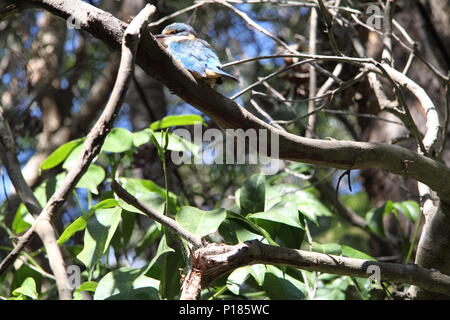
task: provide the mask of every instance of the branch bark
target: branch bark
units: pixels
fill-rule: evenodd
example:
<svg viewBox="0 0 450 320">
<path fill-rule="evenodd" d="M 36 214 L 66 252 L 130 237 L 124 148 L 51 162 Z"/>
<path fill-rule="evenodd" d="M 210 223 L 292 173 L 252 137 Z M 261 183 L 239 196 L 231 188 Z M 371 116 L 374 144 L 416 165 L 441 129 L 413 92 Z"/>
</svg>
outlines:
<svg viewBox="0 0 450 320">
<path fill-rule="evenodd" d="M 266 245 L 256 240 L 252 240 L 237 245 L 211 244 L 194 252 L 192 271 L 186 276 L 181 297 L 187 300 L 195 300 L 201 289 L 207 286 L 211 281 L 224 274 L 240 267 L 253 264 L 268 264 L 287 265 L 306 270 L 343 275 L 366 278 L 372 275 L 367 269 L 371 266 L 377 266 L 380 270 L 381 281 L 391 281 L 412 284 L 428 290 L 450 296 L 450 276 L 445 275 L 436 270 L 428 269 L 415 265 L 406 265 L 351 258 L 320 253 Z"/>
</svg>

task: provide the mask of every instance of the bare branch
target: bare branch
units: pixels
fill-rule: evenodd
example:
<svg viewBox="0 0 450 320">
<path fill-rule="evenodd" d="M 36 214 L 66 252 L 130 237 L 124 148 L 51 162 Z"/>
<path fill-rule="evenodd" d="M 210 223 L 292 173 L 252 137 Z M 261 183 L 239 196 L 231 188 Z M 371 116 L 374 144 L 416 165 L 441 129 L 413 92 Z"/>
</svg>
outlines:
<svg viewBox="0 0 450 320">
<path fill-rule="evenodd" d="M 315 128 L 316 120 L 316 103 L 313 99 L 317 94 L 317 75 L 316 70 L 311 64 L 309 67 L 309 92 L 308 113 L 308 119 L 307 128 L 310 129 L 306 131 L 305 136 L 311 138 Z M 314 56 L 317 52 L 317 32 L 318 16 L 316 8 L 311 8 L 310 19 L 309 26 L 310 24 L 309 37 L 309 53 Z M 322 1 L 320 5 L 323 5 Z"/>
</svg>

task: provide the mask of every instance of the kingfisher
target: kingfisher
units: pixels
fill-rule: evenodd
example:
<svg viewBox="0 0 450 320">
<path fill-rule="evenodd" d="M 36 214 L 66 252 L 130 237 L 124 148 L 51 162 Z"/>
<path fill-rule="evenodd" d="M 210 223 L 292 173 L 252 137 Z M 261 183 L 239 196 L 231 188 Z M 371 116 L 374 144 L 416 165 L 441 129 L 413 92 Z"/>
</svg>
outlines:
<svg viewBox="0 0 450 320">
<path fill-rule="evenodd" d="M 218 57 L 213 50 L 209 43 L 201 39 L 197 38 L 197 34 L 193 28 L 189 25 L 184 23 L 174 23 L 165 27 L 160 35 L 154 35 L 158 41 L 163 44 L 170 54 L 189 71 L 192 73 L 195 78 L 202 80 L 211 86 L 222 83 L 222 78 L 230 79 L 235 81 L 239 81 L 236 77 L 222 70 L 222 65 Z"/>
</svg>

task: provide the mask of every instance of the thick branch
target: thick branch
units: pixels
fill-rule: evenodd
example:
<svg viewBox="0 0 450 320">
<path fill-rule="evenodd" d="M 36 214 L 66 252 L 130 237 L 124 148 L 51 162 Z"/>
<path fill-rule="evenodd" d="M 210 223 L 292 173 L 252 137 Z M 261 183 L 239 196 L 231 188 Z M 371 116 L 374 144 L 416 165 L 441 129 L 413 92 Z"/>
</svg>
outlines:
<svg viewBox="0 0 450 320">
<path fill-rule="evenodd" d="M 148 35 L 143 35 L 137 58 L 137 63 L 146 73 L 164 83 L 170 90 L 214 120 L 218 125 L 224 128 L 230 128 L 255 129 L 264 128 L 279 136 L 280 157 L 289 160 L 315 164 L 344 169 L 359 169 L 373 167 L 381 168 L 393 173 L 420 181 L 428 185 L 439 194 L 440 198 L 450 201 L 450 185 L 446 181 L 450 180 L 450 170 L 442 164 L 404 148 L 385 144 L 344 141 L 313 140 L 282 132 L 260 120 L 234 102 L 221 95 L 207 86 L 197 82 L 189 73 L 173 60 L 154 38 Z M 28 0 L 32 4 L 48 10 L 63 18 L 73 15 L 80 23 L 81 28 L 103 41 L 115 50 L 119 49 L 120 43 L 126 24 L 107 13 L 84 2 L 72 0 L 63 2 L 54 0 Z"/>
<path fill-rule="evenodd" d="M 195 299 L 199 292 L 195 292 L 192 288 L 204 288 L 212 281 L 221 275 L 243 266 L 254 264 L 276 264 L 287 265 L 306 270 L 365 278 L 371 277 L 372 273 L 368 271 L 368 267 L 373 266 L 380 268 L 380 276 L 382 281 L 388 281 L 412 284 L 428 290 L 450 296 L 450 276 L 445 275 L 436 270 L 428 269 L 414 265 L 406 265 L 357 259 L 314 252 L 272 246 L 264 244 L 256 240 L 252 240 L 234 246 L 218 244 L 211 244 L 194 252 L 192 271 L 186 276 L 182 296 L 187 299 Z"/>
</svg>

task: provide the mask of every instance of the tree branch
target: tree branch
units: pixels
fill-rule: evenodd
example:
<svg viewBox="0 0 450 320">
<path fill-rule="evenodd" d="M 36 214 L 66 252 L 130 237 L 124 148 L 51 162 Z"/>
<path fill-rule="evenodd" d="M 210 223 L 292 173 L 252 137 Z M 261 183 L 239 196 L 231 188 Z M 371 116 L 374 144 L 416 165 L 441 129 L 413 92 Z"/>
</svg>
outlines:
<svg viewBox="0 0 450 320">
<path fill-rule="evenodd" d="M 216 278 L 239 267 L 254 264 L 274 264 L 287 265 L 305 270 L 366 278 L 373 274 L 367 271 L 370 266 L 379 267 L 381 280 L 412 284 L 428 290 L 450 296 L 450 276 L 445 275 L 436 270 L 428 269 L 415 265 L 406 265 L 351 258 L 320 253 L 266 245 L 256 240 L 251 240 L 237 245 L 211 244 L 194 252 L 192 269 L 185 278 L 181 299 L 195 300 L 201 289 L 207 286 Z"/>
<path fill-rule="evenodd" d="M 221 95 L 206 85 L 197 82 L 193 76 L 172 59 L 151 35 L 143 34 L 136 59 L 137 64 L 149 75 L 162 82 L 174 93 L 210 117 L 220 126 L 224 128 L 260 129 L 264 128 L 279 136 L 280 158 L 342 169 L 381 168 L 393 173 L 420 181 L 428 185 L 439 194 L 440 198 L 450 201 L 450 185 L 446 181 L 450 181 L 450 169 L 438 162 L 401 147 L 386 144 L 345 141 L 335 141 L 310 139 L 283 132 L 264 122 L 256 117 L 234 102 Z M 73 0 L 69 2 L 62 2 L 54 0 L 27 0 L 35 5 L 50 11 L 64 19 L 72 15 L 80 22 L 80 27 L 106 43 L 115 50 L 118 50 L 126 24 L 107 13 L 84 2 Z M 347 59 L 340 59 L 336 61 L 346 62 Z"/>
<path fill-rule="evenodd" d="M 138 209 L 154 220 L 169 228 L 171 231 L 180 236 L 192 244 L 199 248 L 203 246 L 201 239 L 182 227 L 169 217 L 161 214 L 146 205 L 122 188 L 118 182 L 114 180 L 111 184 L 111 188 L 112 188 L 119 198 L 123 199 L 124 201 Z"/>
<path fill-rule="evenodd" d="M 46 250 L 51 268 L 55 277 L 57 287 L 60 299 L 67 300 L 71 300 L 71 286 L 66 271 L 63 258 L 60 250 L 56 242 L 57 237 L 54 229 L 49 219 L 39 219 L 39 214 L 42 208 L 38 200 L 29 186 L 26 182 L 21 170 L 19 163 L 16 157 L 16 150 L 13 136 L 6 119 L 4 119 L 2 111 L 0 107 L 0 158 L 8 173 L 8 175 L 19 197 L 29 211 L 34 216 L 35 221 L 32 226 L 19 241 L 15 247 L 0 265 L 0 274 L 17 258 L 21 250 L 29 241 L 34 232 L 38 234 L 42 241 Z"/>
<path fill-rule="evenodd" d="M 61 185 L 49 200 L 35 221 L 33 225 L 19 240 L 17 245 L 1 264 L 0 271 L 0 275 L 12 263 L 19 253 L 30 239 L 37 225 L 42 221 L 46 221 L 50 222 L 55 213 L 60 210 L 83 175 L 92 161 L 100 151 L 106 136 L 110 131 L 113 123 L 123 102 L 131 78 L 134 70 L 135 54 L 138 47 L 141 32 L 147 24 L 150 17 L 157 9 L 153 6 L 147 5 L 133 20 L 123 34 L 122 49 L 122 55 L 117 78 L 109 100 L 102 114 L 95 125 L 86 138 L 83 149 L 79 157 L 64 179 Z M 76 0 L 70 3 L 73 5 Z"/>
</svg>

